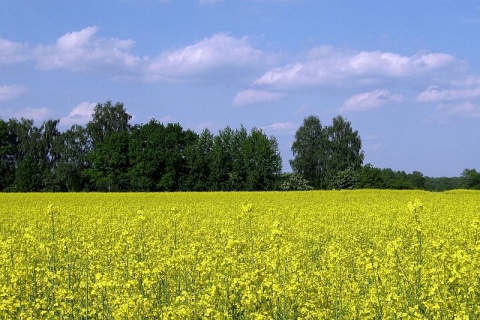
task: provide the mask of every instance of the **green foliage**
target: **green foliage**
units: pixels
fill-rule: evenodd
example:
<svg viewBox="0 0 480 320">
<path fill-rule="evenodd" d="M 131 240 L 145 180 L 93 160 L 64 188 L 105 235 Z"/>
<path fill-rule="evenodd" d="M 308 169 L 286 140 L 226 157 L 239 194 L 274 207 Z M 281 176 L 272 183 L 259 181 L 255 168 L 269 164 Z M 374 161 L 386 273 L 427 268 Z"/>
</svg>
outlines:
<svg viewBox="0 0 480 320">
<path fill-rule="evenodd" d="M 131 120 L 132 116 L 126 112 L 123 103 L 118 102 L 114 105 L 112 105 L 111 101 L 108 101 L 103 104 L 99 103 L 95 106 L 91 121 L 87 125 L 87 131 L 92 143 L 94 147 L 101 143 L 111 134 L 117 132 L 127 132 L 130 128 L 129 120 Z"/>
<path fill-rule="evenodd" d="M 129 134 L 126 130 L 125 132 L 113 132 L 103 139 L 102 143 L 98 144 L 94 151 L 89 154 L 89 159 L 92 165 L 89 169 L 85 170 L 86 175 L 90 178 L 98 191 L 125 191 L 129 190 L 129 180 L 127 175 L 129 168 L 128 150 Z"/>
<path fill-rule="evenodd" d="M 0 117 L 0 190 L 4 190 L 13 185 L 15 177 L 15 162 L 13 157 L 15 152 L 14 151 L 14 144 L 12 140 L 12 136 L 7 122 L 3 121 Z"/>
<path fill-rule="evenodd" d="M 304 119 L 303 124 L 295 133 L 295 139 L 292 145 L 292 150 L 294 158 L 289 162 L 294 172 L 299 174 L 304 179 L 310 181 L 313 187 L 317 189 L 326 188 L 326 181 L 324 171 L 326 170 L 327 152 L 326 138 L 319 118 L 315 116 L 310 116 Z"/>
<path fill-rule="evenodd" d="M 384 189 L 385 185 L 382 174 L 382 170 L 374 167 L 370 164 L 365 164 L 360 171 L 358 185 L 356 187 L 366 189 Z"/>
<path fill-rule="evenodd" d="M 338 190 L 347 189 L 351 190 L 356 188 L 357 182 L 358 184 L 360 174 L 359 174 L 358 170 L 356 170 L 352 167 L 348 167 L 348 168 L 344 170 L 338 171 L 334 177 L 332 185 L 333 185 L 333 188 Z"/>
<path fill-rule="evenodd" d="M 41 191 L 42 187 L 41 172 L 39 164 L 31 157 L 26 157 L 20 162 L 16 171 L 15 179 L 14 184 L 14 192 L 34 192 Z"/>
<path fill-rule="evenodd" d="M 104 104 L 97 104 L 92 115 L 93 119 L 87 125 L 87 132 L 89 140 L 92 144 L 92 150 L 88 156 L 91 167 L 85 170 L 85 174 L 92 182 L 96 190 L 101 191 L 125 191 L 129 189 L 129 181 L 128 177 L 129 163 L 128 155 L 129 135 L 130 126 L 128 122 L 131 118 L 124 108 L 123 104 L 118 102 L 114 106 L 109 100 Z"/>
<path fill-rule="evenodd" d="M 462 188 L 462 184 L 461 177 L 440 177 L 436 178 L 432 177 L 425 177 L 425 190 L 432 191 L 443 191 L 457 189 Z"/>
<path fill-rule="evenodd" d="M 62 133 L 57 141 L 56 148 L 58 148 L 59 158 L 54 172 L 61 185 L 61 190 L 70 191 L 86 191 L 91 189 L 87 175 L 87 169 L 91 167 L 89 158 L 92 148 L 88 138 L 86 128 L 79 125 L 73 125 L 71 128 Z"/>
<path fill-rule="evenodd" d="M 297 173 L 284 173 L 282 174 L 281 183 L 281 190 L 288 191 L 304 191 L 313 190 L 313 187 L 309 185 L 309 183 L 307 180 L 303 179 L 301 175 Z"/>
<path fill-rule="evenodd" d="M 213 190 L 211 178 L 211 166 L 214 141 L 214 136 L 208 129 L 204 129 L 194 142 L 188 145 L 185 150 L 187 173 L 183 180 L 183 190 L 204 191 Z"/>
<path fill-rule="evenodd" d="M 243 127 L 238 130 L 233 130 L 228 127 L 224 130 L 221 130 L 218 135 L 214 137 L 212 146 L 211 161 L 209 169 L 211 175 L 209 180 L 212 190 L 225 191 L 234 191 L 245 190 L 249 191 L 270 190 L 276 189 L 281 171 L 281 158 L 278 149 L 277 141 L 274 137 L 268 137 L 259 129 L 254 128 L 249 132 Z"/>
<path fill-rule="evenodd" d="M 463 188 L 468 189 L 473 189 L 480 190 L 480 173 L 478 172 L 474 169 L 466 169 L 462 172 L 461 179 L 461 184 Z"/>
<path fill-rule="evenodd" d="M 338 187 L 337 182 L 337 175 L 341 172 L 350 168 L 351 170 L 356 171 L 360 170 L 363 162 L 364 155 L 361 149 L 361 140 L 358 132 L 353 130 L 350 123 L 340 116 L 333 118 L 331 126 L 323 127 L 318 117 L 314 116 L 305 117 L 303 124 L 297 131 L 295 135 L 295 140 L 292 145 L 292 150 L 294 158 L 290 163 L 294 172 L 298 173 L 305 179 L 311 182 L 315 189 L 328 189 Z"/>
<path fill-rule="evenodd" d="M 430 178 L 417 171 L 410 174 L 400 171 L 376 168 L 369 164 L 362 166 L 364 156 L 358 132 L 352 129 L 350 123 L 340 116 L 335 117 L 330 126 L 322 127 L 319 117 L 313 116 L 307 117 L 297 131 L 292 146 L 294 158 L 290 161 L 293 173 L 281 173 L 281 158 L 275 137 L 268 137 L 261 129 L 253 128 L 249 131 L 242 126 L 238 130 L 227 127 L 214 135 L 207 128 L 198 134 L 190 130 L 185 130 L 178 124 L 164 124 L 153 119 L 145 124 L 129 125 L 130 116 L 122 104 L 108 102 L 96 105 L 90 122 L 86 126 L 74 125 L 63 133 L 58 130 L 59 120 L 47 120 L 38 127 L 29 119 L 10 119 L 6 122 L 0 118 L 0 191 L 240 191 L 374 188 L 389 189 L 421 189 L 440 191 L 457 188 L 480 189 L 480 174 L 474 169 L 465 169 L 461 177 L 447 178 Z"/>
</svg>

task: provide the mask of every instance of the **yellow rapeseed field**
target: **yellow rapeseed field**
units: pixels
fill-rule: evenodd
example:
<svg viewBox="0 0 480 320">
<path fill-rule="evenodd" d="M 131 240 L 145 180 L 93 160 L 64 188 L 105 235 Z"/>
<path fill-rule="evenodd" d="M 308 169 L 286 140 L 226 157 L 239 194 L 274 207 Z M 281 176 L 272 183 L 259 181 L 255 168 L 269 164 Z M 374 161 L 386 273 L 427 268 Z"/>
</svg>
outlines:
<svg viewBox="0 0 480 320">
<path fill-rule="evenodd" d="M 480 193 L 471 191 L 432 193 L 416 191 L 360 191 L 239 193 L 0 194 L 0 319 L 382 319 L 480 319 Z"/>
</svg>

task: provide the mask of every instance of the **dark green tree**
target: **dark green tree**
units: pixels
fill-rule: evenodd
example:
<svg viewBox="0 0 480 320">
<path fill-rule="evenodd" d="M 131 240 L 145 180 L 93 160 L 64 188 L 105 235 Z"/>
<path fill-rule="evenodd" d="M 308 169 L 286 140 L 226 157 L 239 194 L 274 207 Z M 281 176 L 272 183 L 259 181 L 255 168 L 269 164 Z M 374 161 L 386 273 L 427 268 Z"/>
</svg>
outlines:
<svg viewBox="0 0 480 320">
<path fill-rule="evenodd" d="M 310 116 L 304 119 L 303 123 L 295 133 L 295 139 L 292 145 L 291 149 L 293 153 L 294 159 L 290 160 L 290 164 L 294 172 L 299 174 L 304 179 L 310 182 L 313 188 L 318 189 L 326 188 L 327 185 L 325 177 L 325 172 L 328 158 L 328 147 L 325 133 L 318 117 L 314 116 Z"/>
<path fill-rule="evenodd" d="M 42 190 L 42 180 L 41 169 L 38 162 L 29 155 L 21 160 L 16 171 L 15 179 L 14 184 L 14 192 L 37 192 Z"/>
<path fill-rule="evenodd" d="M 185 190 L 198 191 L 206 191 L 214 189 L 210 183 L 211 169 L 210 165 L 212 160 L 212 156 L 214 136 L 208 129 L 204 129 L 193 144 L 191 144 L 186 148 L 185 153 L 187 164 L 187 173 L 184 180 L 183 186 Z"/>
<path fill-rule="evenodd" d="M 393 189 L 397 190 L 412 189 L 412 186 L 408 178 L 408 175 L 403 171 L 395 171 L 390 168 L 381 169 L 382 179 L 384 182 L 385 189 Z"/>
<path fill-rule="evenodd" d="M 129 181 L 128 177 L 129 167 L 128 155 L 129 135 L 130 123 L 131 115 L 126 112 L 122 103 L 117 102 L 114 106 L 109 100 L 104 104 L 97 104 L 92 115 L 92 119 L 87 125 L 87 130 L 89 141 L 92 145 L 92 150 L 89 155 L 89 160 L 92 166 L 85 171 L 97 191 L 124 191 L 129 189 Z"/>
<path fill-rule="evenodd" d="M 480 190 L 480 173 L 478 172 L 474 169 L 466 169 L 462 172 L 461 176 L 461 180 L 462 180 L 461 186 L 466 189 L 473 189 Z"/>
<path fill-rule="evenodd" d="M 289 172 L 287 173 L 283 173 L 281 176 L 280 180 L 281 184 L 280 186 L 280 190 L 287 191 L 303 191 L 312 190 L 313 188 L 314 187 L 310 186 L 308 181 L 301 177 L 298 173 Z"/>
<path fill-rule="evenodd" d="M 382 177 L 382 170 L 374 167 L 370 164 L 365 164 L 360 171 L 358 184 L 357 185 L 358 188 L 369 189 L 385 189 L 385 184 Z"/>
<path fill-rule="evenodd" d="M 92 144 L 94 148 L 99 144 L 103 142 L 105 138 L 106 138 L 113 133 L 129 131 L 130 127 L 129 121 L 131 120 L 132 116 L 126 112 L 123 103 L 118 102 L 113 106 L 111 101 L 108 101 L 103 104 L 99 103 L 95 106 L 91 121 L 87 125 L 87 131 Z"/>
<path fill-rule="evenodd" d="M 327 144 L 327 159 L 326 164 L 325 177 L 328 182 L 327 184 L 328 188 L 338 188 L 337 181 L 335 181 L 341 171 L 343 176 L 350 173 L 356 177 L 363 164 L 364 154 L 361 149 L 362 143 L 358 131 L 352 129 L 351 123 L 347 121 L 341 116 L 338 116 L 332 119 L 332 125 L 325 128 L 328 143 Z M 352 183 L 354 179 L 352 175 L 352 179 L 348 184 Z"/>
<path fill-rule="evenodd" d="M 449 190 L 458 189 L 462 188 L 462 178 L 460 177 L 426 177 L 425 189 L 429 191 L 444 191 Z"/>
<path fill-rule="evenodd" d="M 42 134 L 40 129 L 33 124 L 33 120 L 21 118 L 20 120 L 10 119 L 7 125 L 8 131 L 9 145 L 8 149 L 9 153 L 8 157 L 11 168 L 14 170 L 14 181 L 9 190 L 21 192 L 40 191 L 43 189 L 42 180 L 41 153 L 42 149 L 41 142 L 41 138 Z"/>
<path fill-rule="evenodd" d="M 282 168 L 281 161 L 281 157 L 278 148 L 278 143 L 274 137 L 267 137 L 261 129 L 253 128 L 243 142 L 241 146 L 244 167 L 246 171 L 244 189 L 250 191 L 274 190 L 279 188 L 279 180 Z"/>
<path fill-rule="evenodd" d="M 60 159 L 60 151 L 59 140 L 61 135 L 58 129 L 59 119 L 56 120 L 50 120 L 43 122 L 40 128 L 40 139 L 38 142 L 39 149 L 38 160 L 41 171 L 43 190 L 52 192 L 59 191 L 66 191 L 62 186 L 61 182 L 55 172 Z"/>
<path fill-rule="evenodd" d="M 210 183 L 212 190 L 219 191 L 224 191 L 235 190 L 240 183 L 237 171 L 235 173 L 233 164 L 235 159 L 233 153 L 238 151 L 233 149 L 235 144 L 234 139 L 235 132 L 230 127 L 226 127 L 225 129 L 219 131 L 218 135 L 214 136 L 211 156 L 209 185 Z"/>
<path fill-rule="evenodd" d="M 333 179 L 333 180 L 332 184 L 334 189 L 340 190 L 344 189 L 351 190 L 356 188 L 359 181 L 359 177 L 360 175 L 359 170 L 356 170 L 351 167 L 346 168 L 348 169 L 342 170 L 337 172 Z"/>
<path fill-rule="evenodd" d="M 361 149 L 361 140 L 358 132 L 353 130 L 350 123 L 340 116 L 334 117 L 332 125 L 323 128 L 319 119 L 315 116 L 311 116 L 304 119 L 302 126 L 297 130 L 292 147 L 294 158 L 290 163 L 294 172 L 299 174 L 305 179 L 311 182 L 314 189 L 321 189 L 336 188 L 335 179 L 338 173 L 343 171 L 348 172 L 358 172 L 361 168 L 363 161 L 364 155 Z"/>
<path fill-rule="evenodd" d="M 239 130 L 233 130 L 229 127 L 220 131 L 218 135 L 214 137 L 211 155 L 209 184 L 213 190 L 222 191 L 263 190 L 273 190 L 279 188 L 279 181 L 281 170 L 281 160 L 276 139 L 272 137 L 268 137 L 259 129 L 254 128 L 249 132 L 242 126 Z"/>
<path fill-rule="evenodd" d="M 15 179 L 16 164 L 15 161 L 15 153 L 17 148 L 14 143 L 14 138 L 10 132 L 8 123 L 4 121 L 0 118 L 0 191 L 8 191 L 12 186 Z"/>
<path fill-rule="evenodd" d="M 196 142 L 197 135 L 189 130 L 185 131 L 179 124 L 170 124 L 165 125 L 153 119 L 149 123 L 142 125 L 138 125 L 133 128 L 130 139 L 129 153 L 130 167 L 129 176 L 132 189 L 136 191 L 166 191 L 189 190 L 183 185 L 188 183 L 188 171 L 186 154 L 188 149 Z"/>
<path fill-rule="evenodd" d="M 85 127 L 78 125 L 73 125 L 71 128 L 62 133 L 57 141 L 56 147 L 59 154 L 59 158 L 57 166 L 54 171 L 56 178 L 60 183 L 63 189 L 67 191 L 87 191 L 92 189 L 92 188 L 86 175 L 86 169 L 91 168 L 89 157 L 92 148 Z"/>
<path fill-rule="evenodd" d="M 413 190 L 414 189 L 425 190 L 426 188 L 426 179 L 422 173 L 418 171 L 415 171 L 408 175 L 408 180 Z"/>
<path fill-rule="evenodd" d="M 163 156 L 160 149 L 161 139 L 165 129 L 164 125 L 153 119 L 149 123 L 141 125 L 137 125 L 132 128 L 129 144 L 129 157 L 131 166 L 129 172 L 130 184 L 133 191 L 157 191 L 156 183 L 161 177 L 163 168 L 161 165 Z"/>
<path fill-rule="evenodd" d="M 185 156 L 186 150 L 190 145 L 194 144 L 198 137 L 192 130 L 184 130 L 180 124 L 176 123 L 175 124 L 169 123 L 165 128 L 164 133 L 161 138 L 160 151 L 162 155 L 162 164 L 163 170 L 160 179 L 157 183 L 157 189 L 163 191 L 175 191 L 184 189 L 183 184 L 184 179 L 188 172 L 187 161 Z"/>
</svg>

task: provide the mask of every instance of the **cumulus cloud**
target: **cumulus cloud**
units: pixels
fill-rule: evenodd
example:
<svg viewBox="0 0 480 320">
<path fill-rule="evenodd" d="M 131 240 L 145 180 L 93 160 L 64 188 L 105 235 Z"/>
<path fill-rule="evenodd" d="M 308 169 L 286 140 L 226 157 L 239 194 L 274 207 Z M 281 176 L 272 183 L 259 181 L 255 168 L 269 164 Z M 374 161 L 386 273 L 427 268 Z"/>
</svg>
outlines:
<svg viewBox="0 0 480 320">
<path fill-rule="evenodd" d="M 14 99 L 20 96 L 24 93 L 28 91 L 28 88 L 24 86 L 20 85 L 2 85 L 4 86 L 0 86 L 0 102 L 3 101 Z"/>
<path fill-rule="evenodd" d="M 25 45 L 0 38 L 0 64 L 11 64 L 28 60 L 33 61 L 39 70 L 64 70 L 72 72 L 93 72 L 106 74 L 114 79 L 132 79 L 152 81 L 190 81 L 236 79 L 248 74 L 252 71 L 269 65 L 274 56 L 253 47 L 246 36 L 237 38 L 224 33 L 219 33 L 191 45 L 172 51 L 167 51 L 159 54 L 156 58 L 134 55 L 132 51 L 135 44 L 134 40 L 103 37 L 98 35 L 99 29 L 95 26 L 90 26 L 80 30 L 67 33 L 61 36 L 52 44 Z"/>
<path fill-rule="evenodd" d="M 341 109 L 342 112 L 347 111 L 366 111 L 378 108 L 388 103 L 397 103 L 403 101 L 403 96 L 399 94 L 392 94 L 389 90 L 384 89 L 380 90 L 376 90 L 368 92 L 357 94 L 351 97 L 345 101 Z"/>
<path fill-rule="evenodd" d="M 24 61 L 28 59 L 28 46 L 23 44 L 10 41 L 6 39 L 0 38 L 0 65 L 5 65 L 17 63 Z"/>
<path fill-rule="evenodd" d="M 83 102 L 73 108 L 71 112 L 67 116 L 60 119 L 60 125 L 69 127 L 75 124 L 84 125 L 92 119 L 92 114 L 97 103 Z"/>
<path fill-rule="evenodd" d="M 480 118 L 480 104 L 476 104 L 471 102 L 464 102 L 462 103 L 456 104 L 448 108 L 448 113 L 454 115 L 467 117 L 474 118 Z"/>
<path fill-rule="evenodd" d="M 427 122 L 435 122 L 441 124 L 448 124 L 453 122 L 455 118 L 463 118 L 480 119 L 480 104 L 469 101 L 462 102 L 454 102 L 442 103 L 436 106 L 435 113 L 428 118 Z"/>
<path fill-rule="evenodd" d="M 441 53 L 419 54 L 412 56 L 405 56 L 395 53 L 376 51 L 363 51 L 355 53 L 342 51 L 330 46 L 324 46 L 312 50 L 301 60 L 281 67 L 270 70 L 256 80 L 254 84 L 275 87 L 286 88 L 310 86 L 321 86 L 325 85 L 336 86 L 355 83 L 362 84 L 374 83 L 379 80 L 392 78 L 397 79 L 416 77 L 452 65 L 455 60 L 453 56 Z"/>
<path fill-rule="evenodd" d="M 431 86 L 425 90 L 426 91 L 421 92 L 417 98 L 418 102 L 438 102 L 454 100 L 459 100 L 476 98 L 480 97 L 480 87 L 468 88 L 441 89 L 437 86 Z"/>
<path fill-rule="evenodd" d="M 250 90 L 245 90 L 238 93 L 233 100 L 233 105 L 239 107 L 247 105 L 265 103 L 276 101 L 282 98 L 284 94 L 262 90 L 258 90 L 248 89 Z"/>
<path fill-rule="evenodd" d="M 170 52 L 166 52 L 153 61 L 148 68 L 148 76 L 150 80 L 187 80 L 221 76 L 231 74 L 231 71 L 240 72 L 246 68 L 249 69 L 262 63 L 266 57 L 265 53 L 252 47 L 249 43 L 247 37 L 236 38 L 226 34 L 220 33 L 208 38 L 207 38 L 195 44 Z"/>
<path fill-rule="evenodd" d="M 9 118 L 22 119 L 20 118 L 31 119 L 37 121 L 44 121 L 50 118 L 50 110 L 44 107 L 38 108 L 27 107 L 20 109 L 8 109 L 0 110 L 0 113 L 4 119 Z"/>
<path fill-rule="evenodd" d="M 55 44 L 37 46 L 34 50 L 34 58 L 37 62 L 37 66 L 41 69 L 49 70 L 62 69 L 70 71 L 77 71 L 103 69 L 110 69 L 118 71 L 130 68 L 138 67 L 142 59 L 131 54 L 130 51 L 134 45 L 134 41 L 130 40 L 122 40 L 114 38 L 105 38 L 96 36 L 98 29 L 95 25 L 78 31 L 68 33 L 58 38 Z"/>
<path fill-rule="evenodd" d="M 262 130 L 267 133 L 276 135 L 279 134 L 292 134 L 296 129 L 294 123 L 290 122 L 277 122 L 279 123 L 275 123 L 265 126 L 261 127 Z"/>
</svg>

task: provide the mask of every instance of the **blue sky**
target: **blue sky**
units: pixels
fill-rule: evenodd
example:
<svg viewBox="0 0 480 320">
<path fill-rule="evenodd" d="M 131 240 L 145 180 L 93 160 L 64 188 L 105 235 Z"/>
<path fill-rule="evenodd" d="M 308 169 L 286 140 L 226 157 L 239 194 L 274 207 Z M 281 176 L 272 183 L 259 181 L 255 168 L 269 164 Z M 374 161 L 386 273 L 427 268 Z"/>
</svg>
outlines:
<svg viewBox="0 0 480 320">
<path fill-rule="evenodd" d="M 214 134 L 226 127 L 256 127 L 277 138 L 286 171 L 290 170 L 288 160 L 292 158 L 290 149 L 295 133 L 305 117 L 316 114 L 325 126 L 337 115 L 345 117 L 362 138 L 365 161 L 377 167 L 411 172 L 419 171 L 428 176 L 459 176 L 465 168 L 480 168 L 480 5 L 475 1 L 430 1 L 230 0 L 112 0 L 84 1 L 46 0 L 4 0 L 0 12 L 0 117 L 4 119 L 24 117 L 34 119 L 37 125 L 48 119 L 60 119 L 60 129 L 68 129 L 73 123 L 84 124 L 90 120 L 93 107 L 97 102 L 122 101 L 133 118 L 132 123 L 146 123 L 152 118 L 165 122 L 175 122 L 198 132 L 208 127 Z"/>
</svg>

